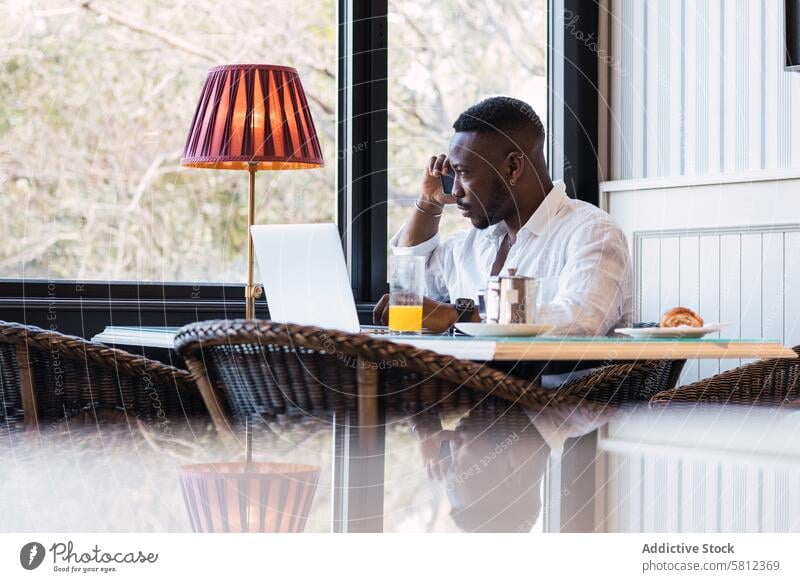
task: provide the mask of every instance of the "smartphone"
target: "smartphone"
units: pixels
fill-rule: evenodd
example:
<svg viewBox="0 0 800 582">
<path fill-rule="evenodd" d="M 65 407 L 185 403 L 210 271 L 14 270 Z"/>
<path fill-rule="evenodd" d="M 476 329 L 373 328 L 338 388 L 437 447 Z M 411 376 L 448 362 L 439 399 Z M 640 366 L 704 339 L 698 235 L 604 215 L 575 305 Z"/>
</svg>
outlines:
<svg viewBox="0 0 800 582">
<path fill-rule="evenodd" d="M 453 191 L 454 183 L 454 173 L 451 169 L 449 174 L 442 174 L 440 177 L 442 185 L 443 192 L 448 195 L 452 195 Z"/>
</svg>

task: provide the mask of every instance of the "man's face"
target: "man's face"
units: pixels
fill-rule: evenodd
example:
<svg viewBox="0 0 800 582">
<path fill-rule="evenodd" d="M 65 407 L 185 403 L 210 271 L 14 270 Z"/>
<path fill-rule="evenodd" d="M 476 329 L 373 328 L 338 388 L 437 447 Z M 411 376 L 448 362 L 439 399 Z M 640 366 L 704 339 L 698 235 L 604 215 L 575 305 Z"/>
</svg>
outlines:
<svg viewBox="0 0 800 582">
<path fill-rule="evenodd" d="M 515 212 L 515 201 L 507 185 L 503 179 L 500 168 L 504 160 L 502 151 L 491 134 L 483 134 L 472 132 L 458 132 L 451 141 L 448 158 L 455 175 L 453 194 L 457 199 L 457 204 L 463 215 L 469 218 L 476 228 L 484 229 L 503 220 Z"/>
</svg>

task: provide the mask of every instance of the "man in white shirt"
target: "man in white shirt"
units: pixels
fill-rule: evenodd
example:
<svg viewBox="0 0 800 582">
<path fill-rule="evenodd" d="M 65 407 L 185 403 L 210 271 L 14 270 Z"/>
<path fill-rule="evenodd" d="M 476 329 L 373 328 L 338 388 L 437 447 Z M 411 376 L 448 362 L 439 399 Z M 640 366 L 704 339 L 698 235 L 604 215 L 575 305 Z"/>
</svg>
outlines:
<svg viewBox="0 0 800 582">
<path fill-rule="evenodd" d="M 489 275 L 506 274 L 509 268 L 517 268 L 517 273 L 552 282 L 539 310 L 540 320 L 553 325 L 553 334 L 601 336 L 631 323 L 632 311 L 631 263 L 625 235 L 606 213 L 590 204 L 567 197 L 564 182 L 551 182 L 544 156 L 545 133 L 542 123 L 529 105 L 509 97 L 493 97 L 476 104 L 458 116 L 448 155 L 433 156 L 425 169 L 421 194 L 406 225 L 390 240 L 393 253 L 428 256 L 424 325 L 434 331 L 445 331 L 457 321 L 480 321 L 475 309 L 465 313 L 452 305 L 460 299 L 476 299 L 478 290 L 485 288 Z M 443 208 L 454 203 L 475 227 L 444 242 L 439 239 L 438 227 Z M 383 296 L 374 310 L 374 322 L 387 324 L 389 296 Z M 441 175 L 453 173 L 455 181 L 452 195 L 445 195 L 441 187 Z"/>
</svg>

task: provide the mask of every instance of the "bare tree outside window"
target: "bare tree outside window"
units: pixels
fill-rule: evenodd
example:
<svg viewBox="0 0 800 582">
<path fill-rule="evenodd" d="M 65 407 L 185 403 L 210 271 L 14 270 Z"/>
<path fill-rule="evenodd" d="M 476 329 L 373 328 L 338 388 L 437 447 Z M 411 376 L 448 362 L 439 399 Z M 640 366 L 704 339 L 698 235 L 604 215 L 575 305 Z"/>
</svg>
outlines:
<svg viewBox="0 0 800 582">
<path fill-rule="evenodd" d="M 292 2 L 284 0 L 199 0 L 174 2 L 103 0 L 6 0 L 0 31 L 0 223 L 6 244 L 0 249 L 0 278 L 240 282 L 244 267 L 247 173 L 182 168 L 178 162 L 207 69 L 218 64 L 256 62 L 296 66 L 304 84 L 327 163 L 324 169 L 293 172 L 261 172 L 257 178 L 257 223 L 334 221 L 335 212 L 335 115 L 337 91 L 337 1 Z M 422 168 L 430 154 L 446 151 L 455 117 L 466 107 L 489 94 L 508 94 L 529 101 L 544 120 L 546 33 L 544 0 L 440 0 L 432 4 L 409 0 L 389 1 L 389 232 L 394 233 L 404 221 L 417 194 Z M 468 226 L 449 208 L 441 227 L 445 235 Z"/>
<path fill-rule="evenodd" d="M 299 69 L 328 165 L 322 170 L 259 173 L 257 180 L 257 223 L 333 221 L 335 207 L 334 162 L 337 47 L 336 0 L 313 0 L 301 3 L 278 0 L 197 0 L 166 3 L 155 0 L 121 1 L 9 0 L 0 23 L 0 225 L 6 242 L 0 250 L 0 278 L 240 282 L 244 267 L 247 173 L 182 168 L 179 160 L 207 69 L 215 65 L 247 62 L 285 64 Z"/>
</svg>

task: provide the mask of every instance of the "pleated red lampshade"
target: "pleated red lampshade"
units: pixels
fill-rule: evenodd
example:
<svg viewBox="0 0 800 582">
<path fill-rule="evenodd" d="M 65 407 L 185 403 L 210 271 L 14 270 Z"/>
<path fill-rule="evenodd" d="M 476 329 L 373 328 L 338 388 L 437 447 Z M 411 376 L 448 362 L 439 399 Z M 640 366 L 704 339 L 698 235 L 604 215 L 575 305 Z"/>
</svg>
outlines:
<svg viewBox="0 0 800 582">
<path fill-rule="evenodd" d="M 315 127 L 297 71 L 291 67 L 272 65 L 228 65 L 211 68 L 208 73 L 186 142 L 181 162 L 185 166 L 219 169 L 262 170 L 305 169 L 323 166 L 324 162 Z"/>
<path fill-rule="evenodd" d="M 320 473 L 319 467 L 296 464 L 272 463 L 244 463 L 238 462 L 181 466 L 179 470 L 183 495 L 193 531 L 200 533 L 294 533 L 303 532 L 311 509 Z"/>
</svg>

